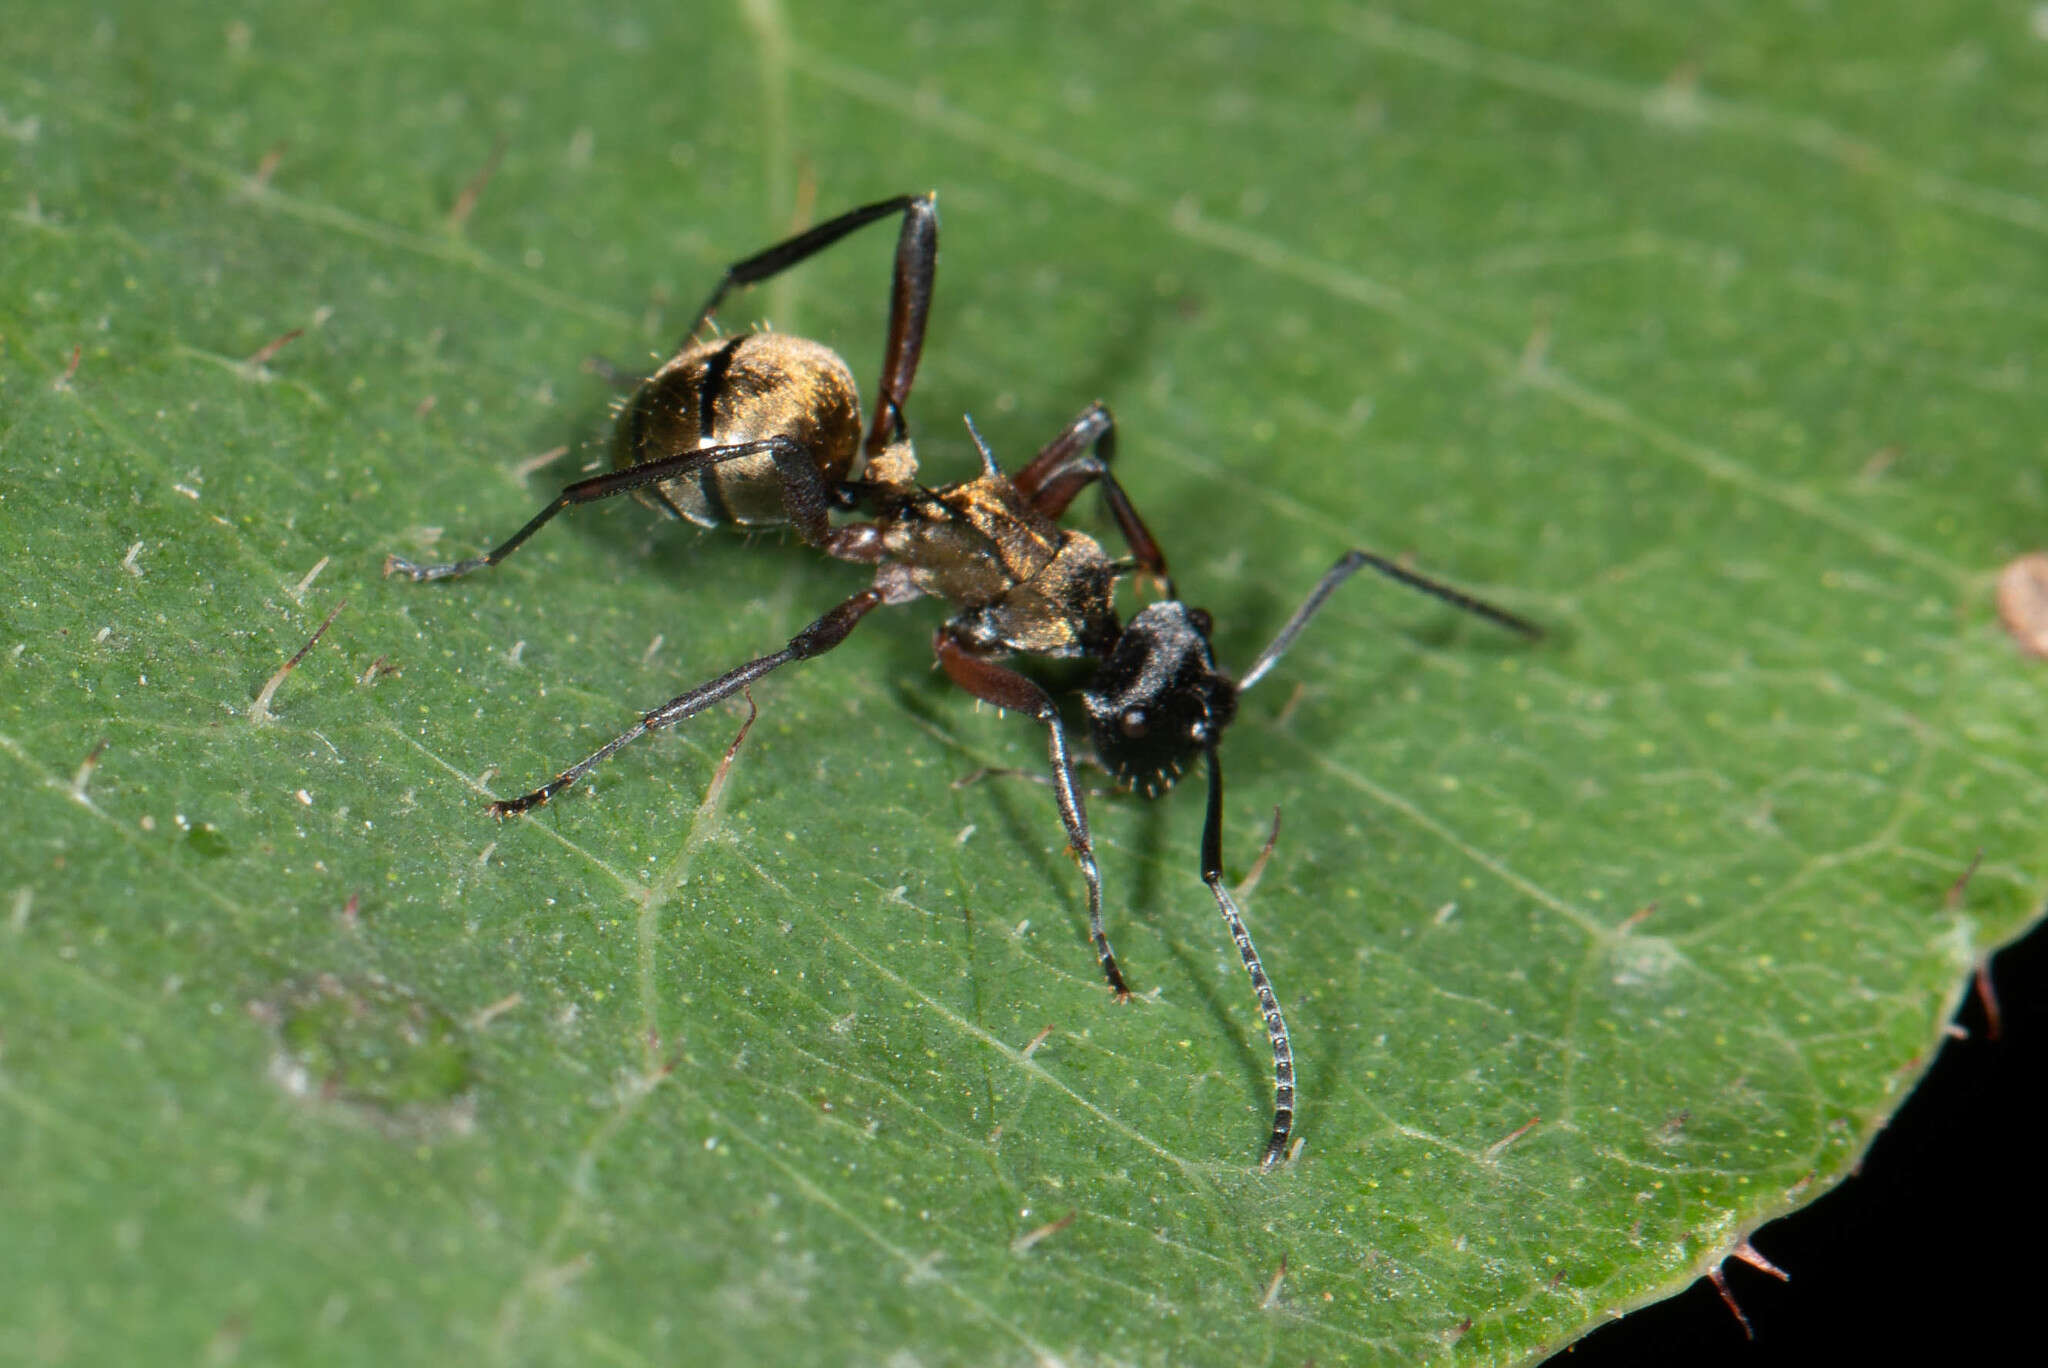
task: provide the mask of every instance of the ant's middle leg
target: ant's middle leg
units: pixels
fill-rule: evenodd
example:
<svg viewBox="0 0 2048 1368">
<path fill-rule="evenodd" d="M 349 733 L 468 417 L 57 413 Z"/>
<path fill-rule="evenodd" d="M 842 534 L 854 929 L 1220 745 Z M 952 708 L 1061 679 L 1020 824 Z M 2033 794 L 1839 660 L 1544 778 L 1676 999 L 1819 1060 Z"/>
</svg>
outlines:
<svg viewBox="0 0 2048 1368">
<path fill-rule="evenodd" d="M 386 557 L 384 572 L 418 581 L 457 578 L 500 563 L 566 508 L 652 487 L 721 463 L 763 453 L 772 455 L 791 523 L 804 541 L 842 559 L 871 563 L 881 557 L 879 537 L 868 524 L 831 527 L 827 514 L 836 501 L 809 448 L 785 436 L 683 452 L 575 482 L 569 485 L 513 535 L 483 555 L 454 562 L 423 565 L 395 555 Z"/>
<path fill-rule="evenodd" d="M 943 628 L 934 637 L 934 649 L 942 667 L 955 684 L 978 699 L 1034 717 L 1047 728 L 1053 783 L 1058 807 L 1070 847 L 1081 868 L 1086 886 L 1090 935 L 1107 981 L 1120 1001 L 1131 996 L 1107 937 L 1102 912 L 1101 883 L 1087 824 L 1085 809 L 1075 782 L 1074 767 L 1056 705 L 1045 691 L 1026 677 L 968 649 Z"/>
<path fill-rule="evenodd" d="M 649 732 L 670 726 L 737 692 L 786 663 L 812 658 L 839 645 L 867 613 L 885 601 L 881 593 L 871 588 L 849 598 L 794 636 L 783 649 L 757 658 L 683 694 L 646 713 L 633 726 L 538 789 L 511 799 L 492 802 L 490 812 L 500 817 L 522 813 L 543 804 L 574 783 L 620 749 Z"/>
<path fill-rule="evenodd" d="M 1055 520 L 1062 517 L 1074 498 L 1091 483 L 1101 483 L 1105 499 L 1139 569 L 1165 583 L 1169 597 L 1175 597 L 1165 556 L 1110 469 L 1116 453 L 1116 422 L 1109 408 L 1097 400 L 1037 454 L 1012 481 L 1037 511 Z"/>
</svg>

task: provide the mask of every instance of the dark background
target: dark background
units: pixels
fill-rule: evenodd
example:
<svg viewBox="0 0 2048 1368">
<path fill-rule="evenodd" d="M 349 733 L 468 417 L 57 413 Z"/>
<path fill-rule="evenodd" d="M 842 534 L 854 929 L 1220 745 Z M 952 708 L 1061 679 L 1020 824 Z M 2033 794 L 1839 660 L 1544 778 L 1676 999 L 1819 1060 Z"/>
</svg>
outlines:
<svg viewBox="0 0 2048 1368">
<path fill-rule="evenodd" d="M 1621 1365 L 1891 1363 L 1934 1341 L 1965 1361 L 2029 1361 L 1990 1353 L 2000 1343 L 2039 1344 L 2044 1283 L 2041 1244 L 2048 1192 L 2042 1164 L 2041 1081 L 2048 1076 L 2048 925 L 1993 957 L 1992 976 L 2002 1014 L 2000 1038 L 1990 1039 L 1983 1005 L 1972 992 L 1955 1017 L 1969 1038 L 1947 1041 L 1930 1072 L 1867 1155 L 1860 1173 L 1805 1209 L 1762 1228 L 1751 1240 L 1756 1249 L 1791 1276 L 1787 1284 L 1731 1259 L 1725 1269 L 1726 1282 L 1756 1331 L 1751 1342 L 1706 1280 L 1662 1303 L 1641 1310 L 1552 1357 L 1546 1368 L 1617 1368 Z"/>
</svg>

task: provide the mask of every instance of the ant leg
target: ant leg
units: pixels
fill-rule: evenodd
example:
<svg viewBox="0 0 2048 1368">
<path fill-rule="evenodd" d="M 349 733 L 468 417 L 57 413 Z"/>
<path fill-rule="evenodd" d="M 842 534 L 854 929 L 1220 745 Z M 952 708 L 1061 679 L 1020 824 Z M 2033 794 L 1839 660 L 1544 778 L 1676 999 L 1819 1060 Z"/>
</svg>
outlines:
<svg viewBox="0 0 2048 1368">
<path fill-rule="evenodd" d="M 870 588 L 846 600 L 793 637 L 783 649 L 755 659 L 681 695 L 644 714 L 636 724 L 541 787 L 513 799 L 492 802 L 489 810 L 498 817 L 522 813 L 545 803 L 629 743 L 646 734 L 674 724 L 739 691 L 784 664 L 813 657 L 838 646 L 866 614 L 884 601 L 881 594 Z"/>
<path fill-rule="evenodd" d="M 932 196 L 899 196 L 855 208 L 730 265 L 676 348 L 684 349 L 716 312 L 727 294 L 735 288 L 761 283 L 819 253 L 864 226 L 891 215 L 906 212 L 921 203 L 935 220 Z"/>
<path fill-rule="evenodd" d="M 903 412 L 920 362 L 935 276 L 938 223 L 934 196 L 930 194 L 908 200 L 897 246 L 892 281 L 890 322 L 873 421 L 864 447 L 871 458 L 904 434 Z"/>
<path fill-rule="evenodd" d="M 1202 877 L 1215 897 L 1249 978 L 1269 1035 L 1274 1067 L 1275 1111 L 1271 1135 L 1260 1165 L 1262 1171 L 1269 1170 L 1285 1156 L 1292 1127 L 1295 1097 L 1294 1065 L 1287 1026 L 1278 1000 L 1234 899 L 1224 884 L 1221 852 L 1222 778 L 1217 750 L 1213 740 L 1206 750 L 1208 798 L 1201 852 Z"/>
<path fill-rule="evenodd" d="M 713 316 L 731 289 L 763 282 L 817 254 L 862 227 L 893 214 L 903 215 L 893 273 L 890 323 L 873 425 L 865 443 L 867 455 L 875 455 L 902 429 L 901 411 L 910 391 L 920 359 L 935 274 L 938 223 L 934 195 L 901 196 L 861 206 L 731 265 L 698 314 L 677 348 L 684 349 Z"/>
<path fill-rule="evenodd" d="M 1031 680 L 970 650 L 943 628 L 934 636 L 934 650 L 942 667 L 955 684 L 975 697 L 1003 709 L 1026 713 L 1047 727 L 1055 797 L 1070 846 L 1082 870 L 1087 889 L 1090 934 L 1105 976 L 1119 1001 L 1131 995 L 1107 938 L 1102 913 L 1101 882 L 1087 826 L 1085 810 L 1074 779 L 1073 764 L 1057 709 L 1049 695 Z"/>
<path fill-rule="evenodd" d="M 1097 400 L 1070 422 L 1063 431 L 1049 442 L 1013 478 L 1012 483 L 1039 511 L 1056 518 L 1087 481 L 1077 484 L 1050 506 L 1039 502 L 1041 487 L 1084 448 L 1093 447 L 1102 464 L 1107 465 L 1115 456 L 1115 422 L 1112 412 Z"/>
<path fill-rule="evenodd" d="M 833 506 L 831 494 L 809 449 L 791 439 L 780 437 L 684 452 L 574 482 L 510 537 L 483 555 L 455 562 L 423 565 L 395 555 L 386 557 L 384 573 L 421 581 L 457 578 L 500 563 L 563 510 L 680 478 L 716 464 L 766 452 L 773 456 L 791 523 L 804 541 L 848 560 L 871 560 L 880 556 L 878 542 L 872 555 L 863 553 L 864 543 L 877 540 L 859 524 L 837 529 L 829 527 L 826 511 Z"/>
<path fill-rule="evenodd" d="M 1371 568 L 1396 581 L 1534 640 L 1543 637 L 1542 627 L 1434 579 L 1409 570 L 1385 558 L 1362 550 L 1352 550 L 1340 558 L 1319 582 L 1265 650 L 1238 681 L 1239 693 L 1251 687 L 1270 670 L 1332 593 L 1361 568 Z"/>
<path fill-rule="evenodd" d="M 1037 511 L 1056 520 L 1062 516 L 1075 497 L 1091 483 L 1101 483 L 1106 501 L 1139 569 L 1165 583 L 1169 598 L 1176 597 L 1164 554 L 1109 468 L 1116 454 L 1116 422 L 1108 407 L 1097 400 L 1042 449 L 1012 482 Z"/>
<path fill-rule="evenodd" d="M 866 225 L 895 213 L 906 214 L 898 245 L 889 362 L 885 366 L 883 397 L 899 404 L 910 388 L 907 374 L 897 391 L 886 383 L 899 365 L 894 359 L 901 350 L 909 351 L 908 371 L 914 373 L 921 347 L 936 257 L 936 217 L 933 194 L 920 196 L 900 196 L 856 208 L 730 266 L 678 343 L 677 352 L 688 348 L 733 289 L 763 282 L 819 253 Z M 625 371 L 602 356 L 586 356 L 583 367 L 620 390 L 636 388 L 648 377 Z M 906 287 L 906 277 L 921 277 L 922 293 Z M 916 296 L 913 318 L 903 297 L 908 293 Z"/>
</svg>

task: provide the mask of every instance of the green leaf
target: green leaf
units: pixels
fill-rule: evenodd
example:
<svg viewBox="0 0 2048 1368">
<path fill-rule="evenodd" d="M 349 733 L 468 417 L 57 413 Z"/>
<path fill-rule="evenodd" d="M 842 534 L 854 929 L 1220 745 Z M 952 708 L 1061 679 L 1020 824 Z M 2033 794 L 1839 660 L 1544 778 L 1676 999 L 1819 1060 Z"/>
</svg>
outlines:
<svg viewBox="0 0 2048 1368">
<path fill-rule="evenodd" d="M 27 1361 L 588 1362 L 1519 1362 L 1688 1283 L 1759 1226 L 1840 1181 L 1928 1060 L 1969 970 L 2040 905 L 2048 696 L 1991 611 L 1992 576 L 2042 537 L 2044 203 L 2034 194 L 2048 52 L 2011 6 L 1888 6 L 1858 14 L 1625 6 L 1595 32 L 1579 6 L 1011 6 L 749 4 L 737 7 L 448 5 L 402 21 L 373 5 L 15 7 L 0 68 L 0 1068 L 0 1353 Z M 382 580 L 382 556 L 487 547 L 602 452 L 610 394 L 582 359 L 659 354 L 725 263 L 841 205 L 938 188 L 946 233 L 929 353 L 911 409 L 930 479 L 967 475 L 966 410 L 1013 464 L 1098 395 L 1119 413 L 1123 477 L 1240 669 L 1344 548 L 1396 553 L 1550 626 L 1534 648 L 1381 582 L 1348 586 L 1245 708 L 1229 739 L 1228 864 L 1242 876 L 1277 805 L 1284 831 L 1246 912 L 1295 1028 L 1303 1151 L 1259 1176 L 1271 1065 L 1249 990 L 1196 871 L 1201 795 L 1093 798 L 1113 932 L 1141 1000 L 1113 1004 L 1086 946 L 1077 878 L 1043 787 L 972 770 L 1043 767 L 1035 728 L 976 708 L 929 669 L 930 604 L 878 614 L 833 656 L 775 676 L 716 802 L 706 793 L 740 716 L 726 709 L 631 748 L 546 812 L 498 826 L 482 805 L 538 782 L 657 701 L 780 642 L 862 579 L 786 540 L 693 532 L 630 505 L 577 510 L 492 574 L 441 586 Z M 888 228 L 877 228 L 739 305 L 876 369 L 885 320 Z M 332 627 L 258 708 L 264 684 L 333 612 Z"/>
</svg>

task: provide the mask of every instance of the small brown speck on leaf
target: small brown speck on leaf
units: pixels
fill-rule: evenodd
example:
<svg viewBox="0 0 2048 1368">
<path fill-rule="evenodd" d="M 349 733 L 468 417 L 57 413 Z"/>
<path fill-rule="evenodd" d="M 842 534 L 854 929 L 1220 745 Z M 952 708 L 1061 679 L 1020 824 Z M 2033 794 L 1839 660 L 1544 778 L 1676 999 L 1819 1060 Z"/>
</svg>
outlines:
<svg viewBox="0 0 2048 1368">
<path fill-rule="evenodd" d="M 2048 553 L 2033 552 L 2011 561 L 2001 572 L 1997 583 L 1996 600 L 2000 619 L 2022 651 L 2037 658 L 2048 659 Z"/>
</svg>

